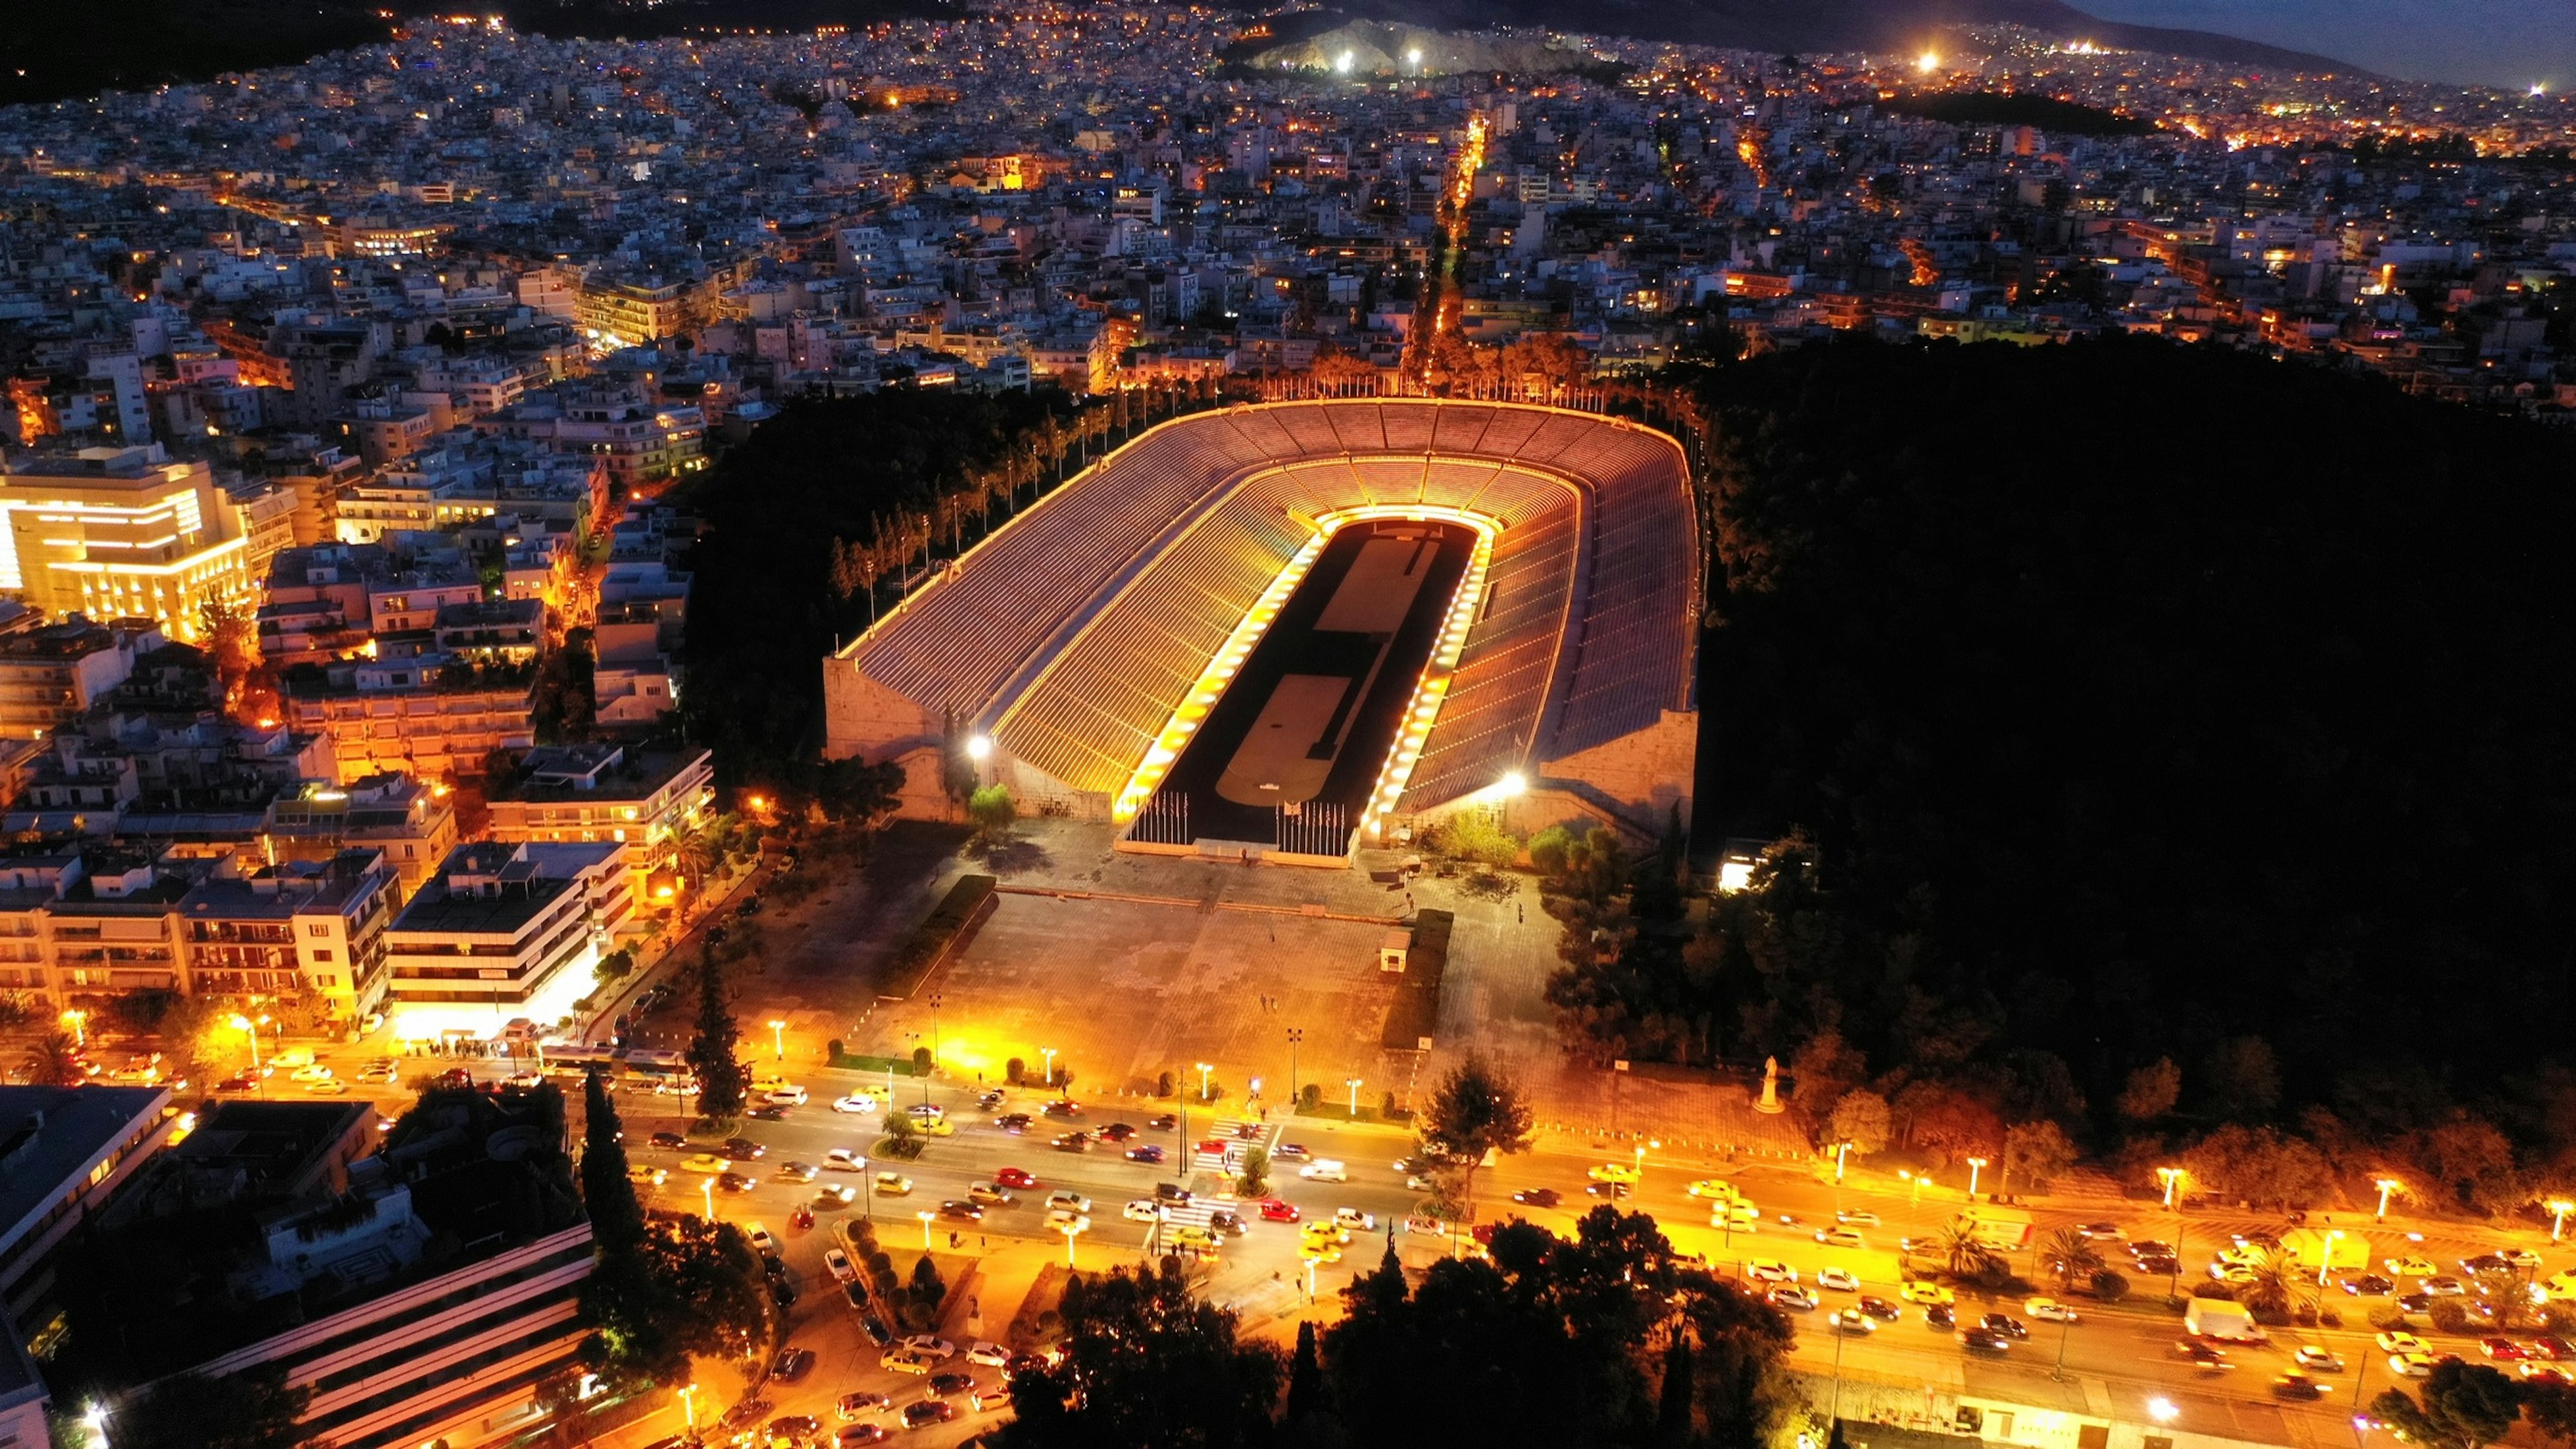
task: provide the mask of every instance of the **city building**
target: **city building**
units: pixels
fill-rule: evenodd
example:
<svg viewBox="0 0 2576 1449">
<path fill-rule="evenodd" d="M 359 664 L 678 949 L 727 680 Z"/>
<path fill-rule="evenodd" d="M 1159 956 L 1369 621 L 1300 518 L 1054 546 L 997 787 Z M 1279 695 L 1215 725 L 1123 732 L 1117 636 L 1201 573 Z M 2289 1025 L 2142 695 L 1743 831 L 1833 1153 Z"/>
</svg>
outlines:
<svg viewBox="0 0 2576 1449">
<path fill-rule="evenodd" d="M 397 906 L 398 880 L 379 849 L 347 849 L 324 861 L 287 861 L 241 873 L 221 871 L 198 883 L 176 902 L 188 956 L 189 992 L 200 998 L 237 1002 L 259 999 L 297 1000 L 307 1029 L 346 1032 L 381 1010 L 389 989 L 385 935 Z"/>
<path fill-rule="evenodd" d="M 363 776 L 341 784 L 326 780 L 305 780 L 279 795 L 268 807 L 259 826 L 258 843 L 268 859 L 286 861 L 328 860 L 351 848 L 378 851 L 397 876 L 405 898 L 422 888 L 458 842 L 456 815 L 449 792 L 405 774 L 390 772 Z"/>
<path fill-rule="evenodd" d="M 597 958 L 633 915 L 634 899 L 623 843 L 576 844 L 479 841 L 456 847 L 392 922 L 387 941 L 397 1033 L 410 1038 L 460 1028 L 488 1036 L 518 1017 L 549 1026 L 591 989 Z"/>
<path fill-rule="evenodd" d="M 137 655 L 158 648 L 163 641 L 156 628 L 137 626 L 109 627 L 75 616 L 64 622 L 0 635 L 0 736 L 35 739 L 75 720 L 131 675 Z"/>
<path fill-rule="evenodd" d="M 535 679 L 534 666 L 483 668 L 441 654 L 426 653 L 407 658 L 340 662 L 286 680 L 289 721 L 297 731 L 325 733 L 332 740 L 339 780 L 345 784 L 389 772 L 434 779 L 482 774 L 487 757 L 495 750 L 528 748 L 534 741 L 531 713 Z"/>
<path fill-rule="evenodd" d="M 22 457 L 0 473 L 0 590 L 58 617 L 78 613 L 95 619 L 150 619 L 170 639 L 194 642 L 209 604 L 248 611 L 254 605 L 256 585 L 238 515 L 201 461 L 175 462 L 156 444 Z"/>
<path fill-rule="evenodd" d="M 711 753 L 704 749 L 659 750 L 633 745 L 606 743 L 539 748 L 530 752 L 509 779 L 487 781 L 490 837 L 502 842 L 623 842 L 634 899 L 643 910 L 671 901 L 658 887 L 671 884 L 675 894 L 687 887 L 671 879 L 680 842 L 700 828 L 710 814 L 715 799 Z"/>
</svg>

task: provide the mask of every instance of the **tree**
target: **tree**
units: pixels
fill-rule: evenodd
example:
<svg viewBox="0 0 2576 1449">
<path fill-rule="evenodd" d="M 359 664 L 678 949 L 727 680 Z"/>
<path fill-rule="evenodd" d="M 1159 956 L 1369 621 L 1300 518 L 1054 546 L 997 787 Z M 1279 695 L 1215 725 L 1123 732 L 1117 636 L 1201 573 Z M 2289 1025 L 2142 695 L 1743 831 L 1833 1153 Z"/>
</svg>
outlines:
<svg viewBox="0 0 2576 1449">
<path fill-rule="evenodd" d="M 1526 849 L 1534 868 L 1551 881 L 1561 878 L 1567 870 L 1570 853 L 1574 845 L 1572 838 L 1562 826 L 1551 825 L 1530 836 Z"/>
<path fill-rule="evenodd" d="M 1166 1259 L 1160 1271 L 1116 1269 L 1104 1278 L 1074 1275 L 1059 1307 L 1065 1324 L 1062 1362 L 1012 1375 L 1010 1390 L 1016 1421 L 1008 1431 L 1015 1449 L 1244 1449 L 1272 1441 L 1271 1414 L 1284 1378 L 1282 1357 L 1268 1345 L 1238 1340 L 1236 1314 L 1191 1297 L 1176 1259 Z"/>
<path fill-rule="evenodd" d="M 969 799 L 967 809 L 970 821 L 974 824 L 978 837 L 990 845 L 1007 840 L 1017 817 L 1016 806 L 1008 787 L 996 784 L 975 789 Z"/>
<path fill-rule="evenodd" d="M 310 1399 L 310 1388 L 287 1386 L 283 1366 L 266 1366 L 217 1377 L 192 1372 L 164 1380 L 118 1405 L 112 1414 L 116 1449 L 306 1449 L 321 1440 L 297 1426 Z"/>
<path fill-rule="evenodd" d="M 1850 1045 L 1836 1029 L 1828 1028 L 1812 1034 L 1792 1056 L 1786 1067 L 1794 1085 L 1794 1099 L 1809 1122 L 1815 1121 L 1815 1114 L 1831 1112 L 1846 1094 L 1867 1080 L 1866 1057 Z"/>
<path fill-rule="evenodd" d="M 25 1050 L 21 1063 L 30 1085 L 51 1086 L 72 1086 L 83 1079 L 79 1050 L 71 1034 L 56 1030 L 39 1035 Z"/>
<path fill-rule="evenodd" d="M 1242 1196 L 1259 1197 L 1266 1195 L 1270 1158 L 1266 1147 L 1256 1145 L 1247 1149 L 1243 1157 L 1240 1175 Z"/>
<path fill-rule="evenodd" d="M 595 1244 L 603 1255 L 631 1253 L 640 1245 L 646 1220 L 628 1171 L 628 1162 L 620 1139 L 621 1122 L 607 1089 L 604 1071 L 593 1069 L 585 1074 L 585 1134 L 579 1176 L 585 1207 L 591 1220 Z"/>
<path fill-rule="evenodd" d="M 1932 1239 L 1932 1256 L 1954 1276 L 1965 1279 L 1990 1275 L 2005 1264 L 2001 1256 L 1978 1236 L 1970 1225 L 1953 1223 L 1936 1231 Z"/>
<path fill-rule="evenodd" d="M 602 1256 L 580 1288 L 584 1318 L 591 1330 L 582 1347 L 584 1364 L 620 1385 L 670 1379 L 686 1370 L 690 1356 L 741 1356 L 765 1341 L 772 1304 L 758 1256 L 737 1226 L 688 1215 L 652 1220 L 634 1252 Z"/>
<path fill-rule="evenodd" d="M 2115 1104 L 2120 1117 L 2134 1126 L 2141 1126 L 2157 1121 L 2171 1113 L 2179 1100 L 2181 1085 L 2180 1068 L 2168 1057 L 2160 1058 L 2129 1073 Z"/>
<path fill-rule="evenodd" d="M 2105 1260 L 2087 1235 L 2074 1228 L 2060 1228 L 2051 1232 L 2040 1247 L 2040 1265 L 2057 1278 L 2061 1289 L 2071 1291 L 2077 1279 L 2090 1280 L 2105 1267 Z"/>
<path fill-rule="evenodd" d="M 2006 1129 L 1998 1182 L 1999 1189 L 2008 1184 L 2018 1175 L 2031 1191 L 2040 1191 L 2076 1161 L 2075 1147 L 2055 1121 L 2043 1120 L 2018 1124 Z"/>
<path fill-rule="evenodd" d="M 1888 1143 L 1891 1127 L 1891 1116 L 1888 1101 L 1876 1092 L 1857 1088 L 1846 1092 L 1835 1102 L 1827 1123 L 1828 1144 L 1849 1143 L 1853 1152 L 1866 1155 L 1882 1151 Z"/>
<path fill-rule="evenodd" d="M 1453 817 L 1441 825 L 1439 838 L 1442 849 L 1454 857 L 1497 869 L 1511 865 L 1521 853 L 1521 842 L 1491 816 L 1482 811 L 1470 810 Z"/>
<path fill-rule="evenodd" d="M 695 1035 L 685 1055 L 699 1082 L 698 1114 L 710 1120 L 732 1117 L 743 1109 L 748 1077 L 738 1058 L 739 1028 L 727 1005 L 722 971 L 710 951 L 702 956 L 699 976 L 700 998 Z"/>
<path fill-rule="evenodd" d="M 2224 1119 L 2241 1121 L 2258 1120 L 2270 1114 L 2279 1102 L 2281 1081 L 2277 1059 L 2268 1041 L 2251 1035 L 2225 1038 L 2210 1052 L 2205 1071 L 2205 1089 L 2213 1113 Z"/>
<path fill-rule="evenodd" d="M 2515 1382 L 2491 1366 L 2447 1358 L 2437 1362 L 2416 1395 L 2389 1388 L 2372 1401 L 2372 1411 L 2410 1442 L 2431 1449 L 2477 1449 L 2500 1440 L 2521 1415 L 2523 1396 Z"/>
<path fill-rule="evenodd" d="M 1513 1155 L 1529 1149 L 1534 1113 L 1514 1082 L 1480 1054 L 1472 1051 L 1440 1082 L 1424 1112 L 1417 1138 L 1425 1151 L 1460 1167 L 1460 1198 L 1470 1196 L 1473 1176 L 1488 1154 Z"/>
</svg>

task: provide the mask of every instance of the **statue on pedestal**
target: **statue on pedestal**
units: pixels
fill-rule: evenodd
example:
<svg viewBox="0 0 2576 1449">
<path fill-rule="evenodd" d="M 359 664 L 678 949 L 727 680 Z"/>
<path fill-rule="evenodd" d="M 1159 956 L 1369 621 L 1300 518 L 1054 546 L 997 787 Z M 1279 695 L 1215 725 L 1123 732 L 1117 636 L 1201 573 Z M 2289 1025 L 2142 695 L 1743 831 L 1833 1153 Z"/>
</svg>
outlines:
<svg viewBox="0 0 2576 1449">
<path fill-rule="evenodd" d="M 1776 1115 L 1785 1111 L 1785 1106 L 1779 1099 L 1777 1087 L 1778 1067 L 1776 1056 L 1767 1057 L 1761 1093 L 1759 1098 L 1754 1104 L 1754 1110 L 1765 1115 Z"/>
</svg>

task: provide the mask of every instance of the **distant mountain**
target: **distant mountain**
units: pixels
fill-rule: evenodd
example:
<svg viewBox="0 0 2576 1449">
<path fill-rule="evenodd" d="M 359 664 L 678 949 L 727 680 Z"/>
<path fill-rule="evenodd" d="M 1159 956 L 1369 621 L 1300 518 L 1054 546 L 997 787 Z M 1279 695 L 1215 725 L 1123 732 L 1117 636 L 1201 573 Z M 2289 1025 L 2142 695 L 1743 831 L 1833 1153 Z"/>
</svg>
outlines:
<svg viewBox="0 0 2576 1449">
<path fill-rule="evenodd" d="M 2010 23 L 2069 41 L 2088 38 L 2104 45 L 2284 71 L 2365 73 L 2348 63 L 2216 33 L 2121 24 L 2090 16 L 2059 0 L 1344 0 L 1339 9 L 1351 16 L 1432 27 L 1470 29 L 1500 25 L 1535 26 L 1784 53 L 1828 51 L 1912 52 L 1936 42 L 1944 26 Z"/>
</svg>

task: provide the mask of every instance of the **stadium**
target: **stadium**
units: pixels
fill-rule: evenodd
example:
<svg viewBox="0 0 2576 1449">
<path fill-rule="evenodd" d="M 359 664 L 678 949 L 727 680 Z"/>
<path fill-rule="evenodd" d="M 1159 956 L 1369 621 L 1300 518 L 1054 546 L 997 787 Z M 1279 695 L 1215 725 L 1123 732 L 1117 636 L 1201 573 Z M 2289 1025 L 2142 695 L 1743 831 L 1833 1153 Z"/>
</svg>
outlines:
<svg viewBox="0 0 2576 1449">
<path fill-rule="evenodd" d="M 1685 456 L 1671 437 L 1626 421 L 1541 406 L 1368 398 L 1245 405 L 1164 422 L 1096 463 L 993 533 L 824 663 L 829 756 L 904 766 L 903 813 L 951 819 L 958 774 L 1010 787 L 1021 811 L 1114 821 L 1119 848 L 1337 866 L 1457 809 L 1507 807 L 1517 824 L 1583 821 L 1650 838 L 1676 807 L 1687 817 L 1697 733 L 1694 663 L 1702 557 Z"/>
</svg>

